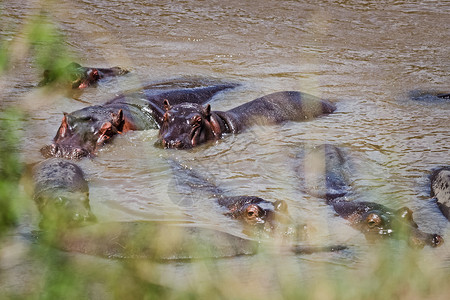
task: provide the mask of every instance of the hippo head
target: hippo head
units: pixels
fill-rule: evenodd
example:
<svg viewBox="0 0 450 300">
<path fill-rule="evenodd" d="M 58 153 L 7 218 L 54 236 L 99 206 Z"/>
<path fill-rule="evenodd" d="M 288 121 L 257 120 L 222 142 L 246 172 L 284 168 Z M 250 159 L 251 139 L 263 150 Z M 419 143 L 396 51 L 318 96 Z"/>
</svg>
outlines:
<svg viewBox="0 0 450 300">
<path fill-rule="evenodd" d="M 60 157 L 70 159 L 77 159 L 88 156 L 94 155 L 99 147 L 106 143 L 113 137 L 123 131 L 125 123 L 124 116 L 121 108 L 113 112 L 100 106 L 92 106 L 69 114 L 65 113 L 60 126 L 54 139 L 52 144 L 42 148 L 41 152 L 45 158 L 54 157 Z"/>
<path fill-rule="evenodd" d="M 55 189 L 49 189 L 42 192 L 34 197 L 42 217 L 40 224 L 40 228 L 53 228 L 57 229 L 63 227 L 74 227 L 88 225 L 96 221 L 96 217 L 91 211 L 89 203 L 89 191 L 63 191 Z"/>
<path fill-rule="evenodd" d="M 101 78 L 99 71 L 96 69 L 89 68 L 74 78 L 72 78 L 72 88 L 76 88 L 81 89 L 89 87 L 89 86 L 97 84 L 97 83 Z"/>
<path fill-rule="evenodd" d="M 436 234 L 425 233 L 419 230 L 417 225 L 414 221 L 412 216 L 413 212 L 408 207 L 403 207 L 397 210 L 391 210 L 381 205 L 369 202 L 358 202 L 354 203 L 348 202 L 342 202 L 334 205 L 336 211 L 348 220 L 365 235 L 370 242 L 379 238 L 388 238 L 390 237 L 407 240 L 412 247 L 421 248 L 427 245 L 434 247 L 440 246 L 443 242 L 443 238 Z M 353 207 L 349 208 L 342 208 L 349 204 Z M 344 210 L 347 210 L 343 216 L 342 214 Z"/>
<path fill-rule="evenodd" d="M 96 84 L 101 78 L 101 76 L 98 69 L 93 68 L 89 68 L 83 67 L 77 63 L 71 62 L 65 69 L 65 76 L 73 89 L 83 89 Z M 45 72 L 44 75 L 45 77 Z"/>
<path fill-rule="evenodd" d="M 231 210 L 226 214 L 243 222 L 247 227 L 261 229 L 269 233 L 281 232 L 285 232 L 289 231 L 288 226 L 292 224 L 292 220 L 289 215 L 286 202 L 282 200 L 278 200 L 274 202 L 267 201 L 258 197 L 248 196 L 229 197 L 233 203 L 229 208 Z"/>
<path fill-rule="evenodd" d="M 92 85 L 95 85 L 102 76 L 98 69 L 92 68 L 86 68 L 77 63 L 73 62 L 63 68 L 55 69 L 48 69 L 44 71 L 43 76 L 43 80 L 37 86 L 43 86 L 51 83 L 58 82 L 66 84 L 70 84 L 73 89 L 82 89 Z"/>
<path fill-rule="evenodd" d="M 209 104 L 204 107 L 198 104 L 186 103 L 179 104 L 171 107 L 168 101 L 164 100 L 165 113 L 164 113 L 159 133 L 159 143 L 165 148 L 189 149 L 196 146 L 211 140 L 217 140 L 220 136 L 220 127 L 216 120 L 211 116 L 211 108 Z"/>
</svg>

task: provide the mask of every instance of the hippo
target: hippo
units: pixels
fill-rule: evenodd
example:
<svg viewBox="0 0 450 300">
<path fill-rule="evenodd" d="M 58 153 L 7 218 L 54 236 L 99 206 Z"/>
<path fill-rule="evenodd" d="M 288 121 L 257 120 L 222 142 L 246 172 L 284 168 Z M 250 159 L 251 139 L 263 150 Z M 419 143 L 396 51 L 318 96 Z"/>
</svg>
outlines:
<svg viewBox="0 0 450 300">
<path fill-rule="evenodd" d="M 88 187 L 82 171 L 77 165 L 70 161 L 59 158 L 51 158 L 36 165 L 33 169 L 33 176 L 35 183 L 34 198 L 42 215 L 41 231 L 36 231 L 32 234 L 39 242 L 48 244 L 63 251 L 74 252 L 115 259 L 185 260 L 203 258 L 221 258 L 257 254 L 261 243 L 252 239 L 239 237 L 219 230 L 183 223 L 156 221 L 141 221 L 97 223 L 95 216 L 91 211 L 89 206 Z M 304 254 L 326 251 L 339 251 L 347 248 L 341 245 L 323 246 L 315 246 L 295 244 L 283 248 L 287 253 Z"/>
<path fill-rule="evenodd" d="M 83 172 L 79 166 L 69 161 L 59 158 L 52 158 L 41 162 L 34 166 L 33 170 L 34 192 L 34 199 L 41 214 L 42 218 L 40 225 L 41 228 L 55 227 L 61 228 L 87 225 L 96 222 L 96 217 L 91 211 L 89 201 L 89 188 Z"/>
<path fill-rule="evenodd" d="M 264 230 L 270 232 L 276 230 L 282 224 L 291 224 L 292 222 L 291 218 L 288 214 L 288 209 L 286 202 L 282 200 L 277 200 L 273 202 L 254 196 L 222 196 L 217 199 L 219 205 L 226 207 L 229 211 L 225 214 L 250 226 L 263 226 Z"/>
<path fill-rule="evenodd" d="M 228 210 L 223 214 L 241 222 L 244 226 L 244 232 L 251 234 L 261 232 L 266 232 L 270 234 L 278 233 L 285 234 L 291 234 L 293 231 L 293 222 L 288 212 L 288 205 L 284 200 L 269 201 L 256 196 L 229 196 L 225 191 L 218 187 L 199 173 L 171 159 L 169 162 L 175 177 L 176 185 L 182 194 L 186 195 L 193 191 L 198 194 L 202 192 L 202 197 L 210 198 L 216 200 L 218 204 Z"/>
<path fill-rule="evenodd" d="M 227 111 L 212 111 L 209 104 L 204 107 L 202 105 L 189 103 L 175 104 L 169 100 L 164 103 L 165 112 L 160 113 L 161 123 L 157 145 L 167 148 L 188 149 L 210 141 L 218 140 L 226 133 L 238 133 L 255 124 L 265 125 L 270 124 L 279 124 L 288 121 L 299 121 L 308 120 L 321 115 L 332 113 L 337 108 L 332 103 L 308 94 L 294 91 L 284 91 L 270 94 L 256 99 Z"/>
<path fill-rule="evenodd" d="M 45 70 L 43 76 L 45 77 L 39 82 L 38 86 L 43 86 L 47 85 L 56 81 L 61 81 L 70 85 L 72 89 L 82 89 L 86 88 L 90 86 L 95 86 L 98 82 L 100 80 L 104 78 L 113 77 L 123 75 L 129 73 L 129 71 L 120 67 L 104 68 L 100 68 L 84 67 L 77 63 L 73 62 L 64 67 L 60 69 L 50 70 Z"/>
<path fill-rule="evenodd" d="M 303 165 L 298 169 L 302 171 L 301 178 L 309 178 L 311 182 L 305 183 L 308 179 L 304 179 L 301 186 L 304 191 L 314 196 L 324 199 L 328 205 L 332 206 L 337 215 L 349 221 L 352 226 L 360 231 L 365 235 L 367 240 L 371 242 L 381 238 L 389 238 L 406 239 L 412 247 L 422 248 L 426 245 L 433 247 L 438 247 L 444 242 L 443 238 L 437 234 L 424 233 L 418 229 L 418 225 L 414 222 L 411 209 L 404 207 L 394 210 L 383 205 L 372 202 L 360 201 L 350 201 L 345 197 L 351 193 L 349 174 L 349 167 L 344 152 L 340 149 L 333 145 L 325 144 L 313 148 L 305 156 Z"/>
<path fill-rule="evenodd" d="M 199 81 L 188 82 L 176 81 L 146 86 L 141 90 L 120 95 L 102 105 L 89 106 L 71 113 L 65 113 L 60 126 L 54 138 L 53 143 L 42 148 L 41 152 L 44 157 L 61 157 L 69 159 L 78 159 L 89 156 L 94 156 L 101 147 L 112 140 L 116 135 L 125 133 L 134 130 L 143 130 L 157 128 L 160 118 L 155 118 L 155 112 L 160 114 L 165 100 L 175 103 L 189 102 L 194 103 L 204 103 L 208 101 L 219 92 L 238 86 L 234 84 L 217 84 L 202 86 L 203 82 Z"/>
<path fill-rule="evenodd" d="M 409 92 L 409 98 L 415 101 L 432 102 L 438 102 L 443 101 L 450 100 L 450 93 L 441 91 L 437 91 L 429 90 L 430 91 L 422 90 L 414 90 Z"/>
<path fill-rule="evenodd" d="M 434 197 L 437 201 L 438 206 L 442 212 L 445 217 L 450 221 L 450 166 L 444 166 L 446 167 L 441 167 L 433 171 L 430 177 L 431 185 L 431 197 Z"/>
</svg>

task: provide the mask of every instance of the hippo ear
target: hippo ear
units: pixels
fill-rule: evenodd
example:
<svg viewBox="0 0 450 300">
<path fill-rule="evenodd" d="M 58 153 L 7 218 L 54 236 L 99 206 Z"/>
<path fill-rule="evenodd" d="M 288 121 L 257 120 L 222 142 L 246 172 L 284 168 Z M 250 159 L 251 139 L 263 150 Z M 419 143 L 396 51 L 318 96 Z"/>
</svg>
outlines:
<svg viewBox="0 0 450 300">
<path fill-rule="evenodd" d="M 171 105 L 170 105 L 168 100 L 166 99 L 165 98 L 163 104 L 165 111 L 167 111 L 171 109 Z"/>
<path fill-rule="evenodd" d="M 414 221 L 412 215 L 413 214 L 412 210 L 407 207 L 402 207 L 396 211 L 396 215 L 407 222 L 409 224 L 417 228 L 418 226 Z"/>
<path fill-rule="evenodd" d="M 117 133 L 117 131 L 115 127 L 109 122 L 105 122 L 102 126 L 98 132 L 99 133 L 99 137 L 97 140 L 97 144 L 102 144 L 104 143 Z"/>
<path fill-rule="evenodd" d="M 379 214 L 375 213 L 370 213 L 366 218 L 366 223 L 370 229 L 371 228 L 377 227 L 383 224 L 382 219 Z"/>
<path fill-rule="evenodd" d="M 116 127 L 119 131 L 123 127 L 124 121 L 123 110 L 121 109 L 119 109 L 118 113 L 111 113 L 112 121 L 112 125 Z"/>
<path fill-rule="evenodd" d="M 209 117 L 211 113 L 211 108 L 210 104 L 208 104 L 204 107 L 203 108 L 203 113 L 205 117 Z"/>
<path fill-rule="evenodd" d="M 287 213 L 288 208 L 287 203 L 283 200 L 278 200 L 273 203 L 274 206 L 276 211 L 279 211 Z"/>
<path fill-rule="evenodd" d="M 65 113 L 64 114 L 61 125 L 60 126 L 58 130 L 57 137 L 59 137 L 63 138 L 67 136 L 69 134 L 70 130 L 67 119 L 68 119 L 67 115 L 69 114 Z"/>
</svg>

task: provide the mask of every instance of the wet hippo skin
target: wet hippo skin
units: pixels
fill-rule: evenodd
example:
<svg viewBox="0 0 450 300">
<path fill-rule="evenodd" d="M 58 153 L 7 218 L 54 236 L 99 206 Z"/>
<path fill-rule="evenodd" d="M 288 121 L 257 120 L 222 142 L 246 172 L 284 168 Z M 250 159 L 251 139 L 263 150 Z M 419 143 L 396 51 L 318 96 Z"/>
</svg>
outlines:
<svg viewBox="0 0 450 300">
<path fill-rule="evenodd" d="M 438 206 L 446 218 L 450 221 L 450 165 L 445 167 L 439 168 L 433 171 L 430 177 L 431 185 L 431 197 L 434 197 L 437 201 Z"/>
<path fill-rule="evenodd" d="M 278 124 L 288 121 L 302 121 L 309 120 L 324 114 L 331 114 L 336 108 L 333 104 L 327 101 L 308 94 L 294 91 L 285 91 L 267 95 L 249 102 L 227 111 L 211 111 L 211 105 L 202 106 L 197 104 L 189 104 L 185 103 L 176 105 L 170 101 L 165 101 L 165 111 L 161 116 L 161 127 L 159 133 L 159 144 L 166 148 L 188 149 L 197 146 L 206 142 L 220 139 L 224 134 L 231 133 L 239 133 L 251 126 L 257 124 L 261 125 Z"/>
<path fill-rule="evenodd" d="M 62 157 L 70 159 L 75 159 L 95 155 L 99 148 L 106 143 L 110 142 L 114 136 L 134 130 L 144 130 L 158 127 L 160 118 L 155 118 L 155 114 L 160 116 L 165 98 L 175 103 L 191 102 L 196 103 L 204 103 L 208 101 L 215 95 L 221 91 L 235 87 L 237 84 L 216 84 L 204 86 L 202 81 L 185 82 L 179 81 L 177 82 L 146 86 L 143 90 L 118 96 L 102 105 L 91 106 L 69 113 L 64 113 L 62 122 L 51 144 L 42 148 L 41 153 L 46 157 Z"/>
<path fill-rule="evenodd" d="M 42 218 L 40 224 L 40 228 L 52 228 L 56 227 L 61 228 L 86 225 L 96 221 L 95 217 L 91 211 L 89 201 L 89 188 L 83 172 L 79 166 L 67 160 L 56 158 L 51 158 L 37 164 L 33 169 L 34 191 L 34 199 L 41 214 Z"/>
<path fill-rule="evenodd" d="M 332 206 L 337 215 L 349 221 L 352 226 L 364 233 L 366 237 L 370 242 L 381 238 L 397 238 L 407 240 L 411 246 L 420 248 L 426 245 L 433 247 L 439 246 L 443 243 L 443 239 L 440 235 L 421 232 L 412 217 L 413 212 L 409 208 L 405 207 L 395 210 L 389 208 L 383 205 L 372 202 L 358 201 L 349 201 L 344 197 L 351 192 L 350 179 L 346 156 L 340 149 L 332 145 L 327 144 L 314 147 L 306 151 L 304 159 L 299 168 L 302 181 L 300 185 L 304 191 L 314 196 L 319 197 L 324 199 L 328 205 Z M 312 178 L 310 183 L 305 183 L 306 178 Z"/>
<path fill-rule="evenodd" d="M 58 80 L 63 82 L 67 82 L 73 89 L 82 89 L 87 87 L 96 85 L 98 81 L 104 78 L 113 77 L 123 75 L 129 73 L 129 71 L 125 69 L 118 67 L 106 68 L 102 68 L 84 67 L 77 63 L 73 62 L 61 69 L 51 70 L 45 70 L 43 75 L 44 77 L 38 85 L 39 86 L 44 86 L 52 83 Z"/>
</svg>

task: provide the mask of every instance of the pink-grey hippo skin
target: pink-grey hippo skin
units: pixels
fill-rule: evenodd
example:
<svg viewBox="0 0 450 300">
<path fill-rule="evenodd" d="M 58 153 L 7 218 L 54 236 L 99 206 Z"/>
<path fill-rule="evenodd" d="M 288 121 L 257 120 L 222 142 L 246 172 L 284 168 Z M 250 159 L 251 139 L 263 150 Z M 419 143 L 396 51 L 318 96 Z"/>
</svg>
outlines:
<svg viewBox="0 0 450 300">
<path fill-rule="evenodd" d="M 336 214 L 350 222 L 351 226 L 361 231 L 366 236 L 367 240 L 373 242 L 381 238 L 389 238 L 404 239 L 413 247 L 421 248 L 427 245 L 434 247 L 440 246 L 444 241 L 440 235 L 436 234 L 425 233 L 418 229 L 418 225 L 413 220 L 413 213 L 408 207 L 403 207 L 396 210 L 387 207 L 383 205 L 372 202 L 360 201 L 348 201 L 346 197 L 351 191 L 349 168 L 347 163 L 346 154 L 339 148 L 332 145 L 326 144 L 307 149 L 304 159 L 299 168 L 302 180 L 300 184 L 302 190 L 316 197 L 324 199 L 328 205 L 332 206 Z M 316 166 L 308 163 L 312 161 L 321 161 L 325 164 Z M 314 178 L 314 183 L 304 183 L 306 177 L 310 178 Z"/>
<path fill-rule="evenodd" d="M 159 133 L 159 144 L 166 148 L 188 149 L 210 141 L 219 140 L 224 134 L 233 133 L 239 133 L 251 126 L 257 124 L 263 125 L 278 124 L 288 121 L 302 121 L 309 120 L 322 115 L 332 113 L 336 109 L 335 105 L 327 101 L 308 94 L 294 91 L 284 91 L 267 95 L 227 111 L 212 111 L 210 105 L 204 106 L 197 104 L 184 103 L 180 104 L 172 103 L 169 98 L 165 103 L 165 111 L 161 113 L 161 125 Z"/>
<path fill-rule="evenodd" d="M 431 182 L 431 197 L 434 197 L 437 201 L 438 206 L 446 218 L 450 221 L 450 166 L 446 166 L 437 169 L 433 171 L 430 178 Z"/>
<path fill-rule="evenodd" d="M 177 204 L 184 206 L 191 206 L 200 199 L 210 199 L 217 202 L 221 206 L 227 210 L 223 214 L 241 222 L 246 233 L 252 235 L 264 232 L 277 235 L 294 234 L 294 223 L 288 212 L 288 205 L 284 200 L 269 201 L 256 196 L 232 196 L 227 192 L 214 184 L 211 179 L 207 177 L 204 172 L 200 173 L 173 160 L 169 161 L 174 177 L 174 187 L 183 195 L 182 199 L 177 199 Z"/>
<path fill-rule="evenodd" d="M 41 214 L 40 228 L 62 228 L 88 225 L 95 222 L 96 219 L 90 208 L 89 199 L 89 188 L 83 172 L 79 166 L 69 161 L 58 158 L 52 158 L 41 162 L 34 166 L 33 170 L 34 192 L 34 199 Z"/>
<path fill-rule="evenodd" d="M 164 107 L 163 102 L 167 100 L 175 103 L 182 103 L 186 102 L 200 104 L 208 101 L 219 92 L 236 87 L 236 84 L 225 84 L 219 83 L 206 85 L 202 80 L 190 81 L 182 81 L 164 82 L 148 86 L 139 91 L 133 92 L 118 96 L 104 104 L 91 106 L 69 113 L 64 113 L 63 119 L 51 145 L 43 147 L 41 151 L 44 157 L 61 157 L 69 159 L 77 159 L 88 156 L 94 156 L 103 145 L 111 141 L 116 135 L 135 130 L 145 130 L 159 127 L 160 113 Z"/>
<path fill-rule="evenodd" d="M 129 73 L 129 71 L 120 67 L 104 68 L 84 67 L 77 63 L 73 62 L 63 68 L 52 70 L 45 70 L 43 76 L 45 77 L 39 82 L 38 86 L 44 86 L 58 81 L 69 84 L 72 89 L 82 89 L 86 88 L 90 86 L 96 86 L 101 79 L 119 76 Z"/>
</svg>

